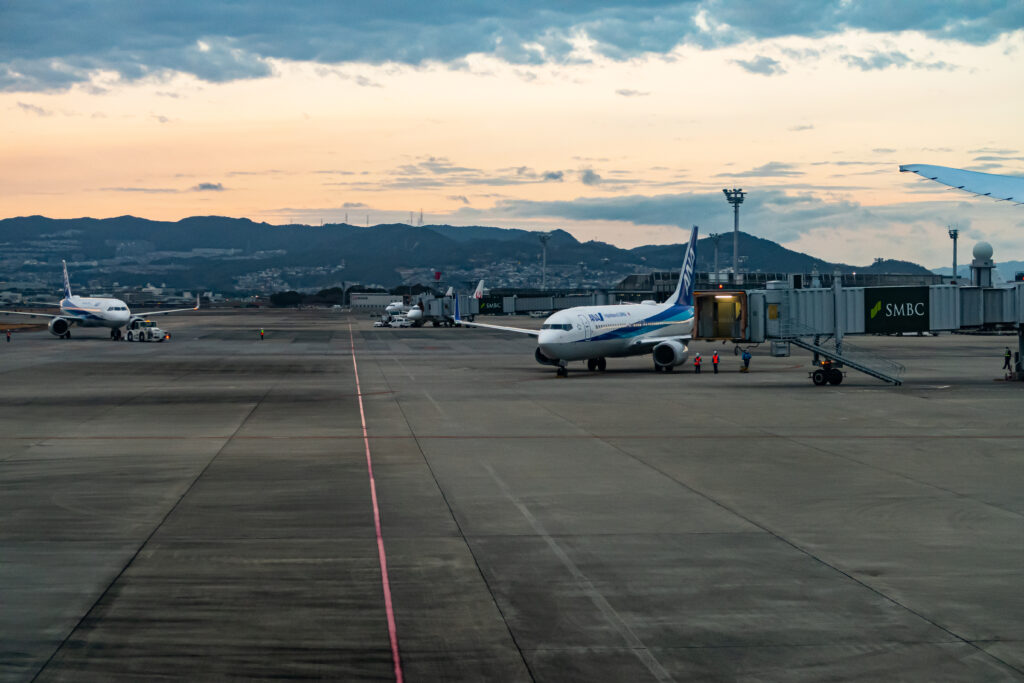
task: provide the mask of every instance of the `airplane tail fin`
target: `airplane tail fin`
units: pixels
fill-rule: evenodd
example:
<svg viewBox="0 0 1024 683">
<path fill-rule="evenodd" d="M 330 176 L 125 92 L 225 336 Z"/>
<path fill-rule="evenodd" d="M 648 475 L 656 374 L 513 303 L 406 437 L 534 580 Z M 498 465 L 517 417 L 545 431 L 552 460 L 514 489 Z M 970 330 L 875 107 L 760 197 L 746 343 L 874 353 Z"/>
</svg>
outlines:
<svg viewBox="0 0 1024 683">
<path fill-rule="evenodd" d="M 453 293 L 454 301 L 454 322 L 457 324 L 461 323 L 461 319 L 459 302 L 459 298 L 457 294 Z"/>
<path fill-rule="evenodd" d="M 70 299 L 72 295 L 70 285 L 66 262 L 67 261 L 62 260 L 63 270 L 63 275 L 64 299 Z"/>
<path fill-rule="evenodd" d="M 473 297 L 477 299 L 482 299 L 483 295 L 484 285 L 484 279 L 480 280 L 474 293 Z"/>
<path fill-rule="evenodd" d="M 668 301 L 675 305 L 694 306 L 694 291 L 696 250 L 698 233 L 698 226 L 693 226 L 676 290 Z"/>
<path fill-rule="evenodd" d="M 445 294 L 445 297 L 452 297 L 454 293 L 454 289 L 452 285 L 447 290 Z"/>
</svg>

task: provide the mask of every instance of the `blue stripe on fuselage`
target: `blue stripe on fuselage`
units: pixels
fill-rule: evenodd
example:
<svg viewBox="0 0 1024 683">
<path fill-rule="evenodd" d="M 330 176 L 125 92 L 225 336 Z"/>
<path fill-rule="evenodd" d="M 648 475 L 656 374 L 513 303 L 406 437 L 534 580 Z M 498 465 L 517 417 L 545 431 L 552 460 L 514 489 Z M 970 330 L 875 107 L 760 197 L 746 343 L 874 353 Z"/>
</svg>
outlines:
<svg viewBox="0 0 1024 683">
<path fill-rule="evenodd" d="M 75 308 L 66 307 L 62 310 L 68 313 L 72 313 L 79 319 L 103 321 L 107 321 L 107 319 L 90 312 Z"/>
<path fill-rule="evenodd" d="M 584 341 L 600 341 L 618 339 L 626 339 L 649 333 L 676 324 L 683 323 L 694 318 L 693 306 L 673 306 L 650 317 L 592 337 Z"/>
</svg>

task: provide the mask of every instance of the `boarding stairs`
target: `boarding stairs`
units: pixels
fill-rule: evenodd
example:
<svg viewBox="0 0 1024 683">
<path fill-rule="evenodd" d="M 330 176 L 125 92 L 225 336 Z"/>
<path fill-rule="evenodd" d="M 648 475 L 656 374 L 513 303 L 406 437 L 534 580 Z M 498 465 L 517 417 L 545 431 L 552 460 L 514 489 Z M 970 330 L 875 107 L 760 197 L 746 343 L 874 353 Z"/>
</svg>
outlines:
<svg viewBox="0 0 1024 683">
<path fill-rule="evenodd" d="M 905 366 L 865 349 L 857 347 L 844 339 L 838 346 L 833 335 L 825 335 L 793 322 L 781 326 L 779 338 L 842 365 L 897 386 L 902 385 L 902 377 L 905 372 Z"/>
</svg>

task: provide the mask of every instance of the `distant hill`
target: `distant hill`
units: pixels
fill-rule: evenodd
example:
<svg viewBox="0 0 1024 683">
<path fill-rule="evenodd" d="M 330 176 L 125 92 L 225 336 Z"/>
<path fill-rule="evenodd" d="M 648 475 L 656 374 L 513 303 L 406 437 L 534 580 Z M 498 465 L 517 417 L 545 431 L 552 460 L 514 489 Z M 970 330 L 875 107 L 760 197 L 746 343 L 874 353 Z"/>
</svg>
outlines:
<svg viewBox="0 0 1024 683">
<path fill-rule="evenodd" d="M 541 248 L 537 232 L 481 226 L 421 226 L 387 224 L 365 227 L 346 224 L 309 225 L 274 225 L 243 219 L 212 216 L 190 217 L 177 222 L 155 221 L 135 217 L 59 219 L 33 216 L 0 220 L 0 265 L 5 280 L 35 276 L 50 280 L 61 259 L 78 262 L 77 279 L 139 284 L 164 281 L 170 286 L 258 290 L 258 282 L 285 281 L 296 287 L 334 286 L 338 281 L 378 283 L 389 286 L 400 284 L 405 274 L 434 268 L 447 272 L 496 272 L 515 263 L 520 270 L 537 265 Z M 554 230 L 548 246 L 548 267 L 607 279 L 643 270 L 677 270 L 684 251 L 684 244 L 645 246 L 626 250 L 598 241 L 580 242 L 565 230 Z M 930 272 L 914 263 L 888 261 L 865 266 L 835 264 L 787 249 L 771 241 L 740 232 L 740 253 L 746 256 L 745 268 L 750 271 L 779 272 L 841 271 L 919 273 Z M 697 270 L 711 270 L 714 250 L 710 237 L 699 241 Z M 731 264 L 731 235 L 720 242 L 719 266 L 724 269 Z"/>
<path fill-rule="evenodd" d="M 739 253 L 746 257 L 743 269 L 753 272 L 809 273 L 815 268 L 821 273 L 832 273 L 837 267 L 843 272 L 926 274 L 931 272 L 922 266 L 907 261 L 885 260 L 865 266 L 858 266 L 828 262 L 803 253 L 790 250 L 772 241 L 739 232 Z M 649 264 L 664 269 L 679 268 L 685 244 L 669 245 L 654 245 L 635 248 L 629 251 Z M 714 245 L 711 237 L 698 240 L 697 271 L 710 271 L 714 269 Z M 732 234 L 727 234 L 719 240 L 719 268 L 732 267 Z"/>
<path fill-rule="evenodd" d="M 1020 272 L 1024 272 L 1024 261 L 1005 261 L 1003 262 L 995 261 L 996 271 L 1007 281 L 1012 281 L 1016 273 Z M 969 265 L 958 264 L 958 271 L 959 277 L 970 278 L 970 269 Z M 952 267 L 944 267 L 931 269 L 932 273 L 948 276 L 952 274 Z"/>
</svg>

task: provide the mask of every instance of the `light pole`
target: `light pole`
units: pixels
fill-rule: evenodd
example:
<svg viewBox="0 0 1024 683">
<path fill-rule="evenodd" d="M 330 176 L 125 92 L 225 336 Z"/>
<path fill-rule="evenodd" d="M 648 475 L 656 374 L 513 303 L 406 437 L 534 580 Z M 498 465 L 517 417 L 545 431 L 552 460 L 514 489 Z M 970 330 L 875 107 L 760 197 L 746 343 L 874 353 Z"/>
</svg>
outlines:
<svg viewBox="0 0 1024 683">
<path fill-rule="evenodd" d="M 953 257 L 952 266 L 953 270 L 952 277 L 952 283 L 956 284 L 957 278 L 957 244 L 959 231 L 958 228 L 950 226 L 948 229 L 948 233 L 953 242 Z"/>
<path fill-rule="evenodd" d="M 542 233 L 538 236 L 543 248 L 542 267 L 542 290 L 546 290 L 546 264 L 547 244 L 551 237 L 551 233 Z"/>
<path fill-rule="evenodd" d="M 733 207 L 734 211 L 733 269 L 733 277 L 734 283 L 738 272 L 738 238 L 739 216 L 739 207 L 743 202 L 746 193 L 741 189 L 734 188 L 732 189 L 722 189 L 728 201 Z"/>
<path fill-rule="evenodd" d="M 717 284 L 719 280 L 719 240 L 723 234 L 719 233 L 712 233 L 708 235 L 712 241 L 714 252 L 714 280 Z"/>
</svg>

